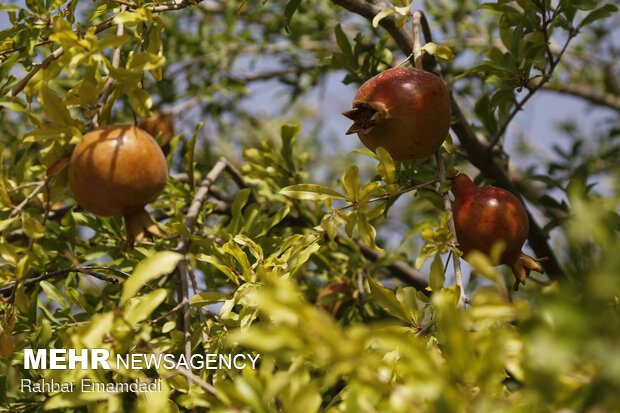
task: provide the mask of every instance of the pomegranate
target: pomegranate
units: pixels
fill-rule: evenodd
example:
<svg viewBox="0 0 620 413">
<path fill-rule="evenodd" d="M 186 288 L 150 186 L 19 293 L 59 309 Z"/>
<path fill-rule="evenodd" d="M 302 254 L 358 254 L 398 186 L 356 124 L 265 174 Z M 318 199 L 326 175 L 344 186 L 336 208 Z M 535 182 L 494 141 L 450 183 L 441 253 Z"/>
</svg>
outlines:
<svg viewBox="0 0 620 413">
<path fill-rule="evenodd" d="M 154 200 L 164 189 L 167 178 L 167 167 L 166 160 L 157 142 L 146 131 L 131 125 L 111 125 L 93 130 L 84 135 L 82 142 L 76 146 L 71 156 L 69 167 L 69 181 L 70 187 L 79 204 L 91 213 L 102 216 L 123 215 L 127 232 L 125 247 L 131 246 L 134 242 L 140 242 L 145 235 L 162 236 L 163 231 L 149 216 L 144 208 L 146 204 Z"/>
<path fill-rule="evenodd" d="M 396 67 L 387 70 L 375 76 L 363 84 L 356 94 L 353 103 L 353 109 L 342 114 L 355 122 L 346 134 L 358 133 L 359 138 L 365 146 L 374 151 L 380 146 L 385 148 L 394 160 L 401 161 L 423 158 L 432 154 L 439 148 L 448 134 L 451 118 L 451 110 L 449 93 L 443 81 L 433 74 L 416 68 Z"/>
<path fill-rule="evenodd" d="M 477 187 L 467 175 L 461 173 L 455 177 L 452 189 L 455 199 L 453 206 L 456 234 L 460 249 L 466 255 L 473 250 L 477 250 L 489 256 L 492 246 L 498 241 L 504 241 L 505 247 L 501 257 L 501 263 L 506 264 L 510 267 L 516 278 L 513 290 L 517 291 L 520 283 L 524 284 L 531 270 L 543 273 L 543 268 L 532 258 L 522 253 L 521 249 L 527 237 L 529 229 L 529 221 L 525 208 L 515 196 L 506 190 L 494 187 Z"/>
</svg>

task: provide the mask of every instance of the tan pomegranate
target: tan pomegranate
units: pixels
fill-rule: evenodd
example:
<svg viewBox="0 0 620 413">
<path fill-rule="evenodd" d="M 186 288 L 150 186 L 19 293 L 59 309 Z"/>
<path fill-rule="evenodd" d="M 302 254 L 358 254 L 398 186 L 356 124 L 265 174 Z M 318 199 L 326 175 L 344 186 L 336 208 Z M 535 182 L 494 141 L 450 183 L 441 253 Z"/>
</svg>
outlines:
<svg viewBox="0 0 620 413">
<path fill-rule="evenodd" d="M 162 236 L 163 229 L 152 220 L 144 209 L 145 205 L 154 200 L 165 188 L 167 177 L 167 164 L 161 149 L 155 140 L 143 130 L 131 125 L 111 125 L 93 130 L 84 135 L 82 142 L 75 147 L 70 160 L 69 169 L 69 181 L 70 187 L 79 204 L 91 213 L 102 216 L 110 216 L 119 215 L 124 217 L 127 232 L 126 247 L 142 240 L 145 235 Z"/>
</svg>

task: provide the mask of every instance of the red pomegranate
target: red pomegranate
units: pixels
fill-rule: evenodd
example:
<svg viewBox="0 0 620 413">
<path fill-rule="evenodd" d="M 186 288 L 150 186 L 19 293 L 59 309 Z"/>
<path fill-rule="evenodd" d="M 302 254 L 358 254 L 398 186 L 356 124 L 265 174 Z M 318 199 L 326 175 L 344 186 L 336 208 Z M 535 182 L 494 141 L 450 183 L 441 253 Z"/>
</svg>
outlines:
<svg viewBox="0 0 620 413">
<path fill-rule="evenodd" d="M 509 265 L 514 274 L 516 279 L 513 290 L 518 290 L 519 283 L 524 283 L 531 270 L 543 273 L 543 268 L 532 258 L 522 253 L 521 249 L 527 237 L 529 229 L 528 217 L 524 207 L 516 197 L 508 191 L 494 187 L 477 187 L 467 175 L 461 173 L 455 177 L 452 189 L 455 198 L 453 209 L 457 238 L 460 250 L 466 255 L 473 250 L 477 250 L 489 256 L 492 246 L 499 241 L 504 241 L 505 248 L 501 257 L 501 263 Z"/>
<path fill-rule="evenodd" d="M 162 229 L 150 218 L 144 207 L 161 193 L 166 185 L 167 175 L 167 163 L 161 149 L 155 140 L 143 130 L 131 125 L 112 125 L 93 130 L 84 135 L 82 142 L 75 147 L 70 160 L 69 169 L 69 181 L 70 187 L 79 204 L 91 213 L 102 216 L 110 216 L 119 215 L 124 217 L 127 233 L 126 247 L 133 245 L 133 241 L 140 242 L 145 235 L 162 236 Z"/>
<path fill-rule="evenodd" d="M 451 110 L 449 93 L 443 81 L 433 74 L 416 68 L 396 67 L 387 70 L 375 76 L 363 84 L 356 94 L 353 103 L 353 109 L 342 114 L 355 122 L 346 134 L 357 133 L 363 144 L 373 151 L 380 146 L 385 148 L 394 160 L 401 161 L 423 158 L 432 154 L 439 148 L 448 134 L 451 118 Z"/>
</svg>

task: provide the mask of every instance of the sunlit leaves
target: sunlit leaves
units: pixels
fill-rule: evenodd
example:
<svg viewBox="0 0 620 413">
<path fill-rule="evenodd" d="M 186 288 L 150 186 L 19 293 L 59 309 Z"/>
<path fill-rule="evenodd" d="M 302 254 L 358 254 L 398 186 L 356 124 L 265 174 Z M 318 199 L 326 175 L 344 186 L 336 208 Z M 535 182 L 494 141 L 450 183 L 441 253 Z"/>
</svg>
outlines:
<svg viewBox="0 0 620 413">
<path fill-rule="evenodd" d="M 451 50 L 448 46 L 438 45 L 430 41 L 420 48 L 425 51 L 429 54 L 436 57 L 439 60 L 445 62 L 452 62 L 455 57 Z"/>
<path fill-rule="evenodd" d="M 123 290 L 121 298 L 121 303 L 125 302 L 136 294 L 145 284 L 163 274 L 171 272 L 182 258 L 182 255 L 171 251 L 164 251 L 156 253 L 152 256 L 147 258 L 137 265 L 131 277 L 124 282 L 123 286 Z"/>
<path fill-rule="evenodd" d="M 299 184 L 286 187 L 279 192 L 287 196 L 305 200 L 316 200 L 339 199 L 345 199 L 345 195 L 341 194 L 338 192 L 322 186 L 314 184 Z"/>
</svg>

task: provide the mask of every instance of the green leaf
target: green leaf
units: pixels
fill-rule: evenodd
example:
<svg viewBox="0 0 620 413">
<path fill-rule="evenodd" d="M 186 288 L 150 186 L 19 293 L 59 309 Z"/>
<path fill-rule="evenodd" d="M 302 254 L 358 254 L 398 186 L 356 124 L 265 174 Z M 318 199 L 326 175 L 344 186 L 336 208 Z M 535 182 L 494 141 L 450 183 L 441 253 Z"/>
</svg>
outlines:
<svg viewBox="0 0 620 413">
<path fill-rule="evenodd" d="M 194 295 L 190 300 L 190 305 L 198 307 L 203 307 L 207 305 L 213 304 L 225 301 L 231 298 L 230 294 L 216 291 L 207 291 Z"/>
<path fill-rule="evenodd" d="M 380 248 L 375 244 L 376 235 L 376 231 L 374 227 L 367 222 L 367 217 L 361 214 L 358 214 L 357 225 L 358 223 L 358 230 L 360 237 L 365 244 L 377 251 L 381 252 L 384 250 Z"/>
<path fill-rule="evenodd" d="M 389 152 L 382 147 L 377 147 L 376 152 L 377 158 L 379 159 L 379 163 L 377 167 L 378 172 L 381 174 L 382 178 L 387 185 L 393 184 L 395 179 L 395 165 L 393 160 Z"/>
<path fill-rule="evenodd" d="M 22 223 L 22 228 L 25 235 L 29 238 L 35 239 L 39 239 L 45 236 L 45 227 L 35 219 L 29 216 L 24 216 Z"/>
<path fill-rule="evenodd" d="M 97 52 L 102 51 L 109 48 L 113 49 L 124 45 L 131 40 L 131 36 L 126 34 L 119 36 L 114 34 L 112 35 L 108 35 L 99 40 L 96 45 L 93 49 L 93 52 Z"/>
<path fill-rule="evenodd" d="M 281 127 L 281 132 L 280 132 L 282 143 L 282 147 L 280 152 L 287 166 L 292 173 L 295 169 L 295 166 L 292 149 L 295 137 L 301 129 L 301 124 L 283 124 Z"/>
<path fill-rule="evenodd" d="M 72 125 L 73 120 L 64 102 L 46 86 L 42 86 L 40 92 L 40 99 L 42 107 L 45 113 L 49 118 L 49 119 L 62 125 Z"/>
<path fill-rule="evenodd" d="M 395 316 L 408 323 L 412 323 L 415 321 L 409 317 L 406 311 L 403 310 L 394 292 L 375 282 L 371 277 L 367 277 L 367 279 L 371 295 L 380 306 L 391 315 Z"/>
<path fill-rule="evenodd" d="M 445 62 L 452 62 L 455 57 L 451 50 L 448 46 L 441 46 L 436 44 L 430 41 L 420 48 L 425 51 L 429 54 L 435 56 L 439 60 Z"/>
<path fill-rule="evenodd" d="M 0 107 L 5 107 L 10 110 L 14 112 L 24 112 L 27 108 L 27 104 L 22 100 L 16 97 L 0 97 Z"/>
<path fill-rule="evenodd" d="M 130 278 L 123 283 L 123 289 L 120 302 L 121 306 L 130 298 L 136 295 L 141 288 L 147 283 L 163 274 L 169 273 L 173 271 L 178 263 L 183 257 L 181 254 L 170 251 L 160 251 L 138 263 Z"/>
<path fill-rule="evenodd" d="M 11 11 L 18 12 L 23 9 L 15 5 L 4 5 L 0 4 L 0 11 Z"/>
<path fill-rule="evenodd" d="M 118 14 L 113 18 L 113 23 L 116 25 L 122 24 L 126 26 L 135 26 L 140 23 L 148 20 L 146 16 L 142 13 L 126 11 Z"/>
<path fill-rule="evenodd" d="M 472 266 L 475 271 L 486 278 L 496 283 L 500 282 L 499 281 L 499 277 L 497 271 L 493 267 L 492 263 L 488 256 L 477 250 L 474 250 L 468 253 L 466 258 L 468 263 Z"/>
<path fill-rule="evenodd" d="M 82 406 L 88 403 L 110 399 L 110 394 L 103 392 L 61 392 L 50 397 L 45 403 L 45 409 L 48 410 L 76 407 Z"/>
<path fill-rule="evenodd" d="M 235 235 L 238 234 L 242 227 L 244 222 L 244 218 L 242 212 L 243 207 L 245 206 L 248 201 L 251 190 L 250 188 L 246 188 L 239 191 L 236 196 L 231 207 L 231 218 L 230 222 L 227 227 L 228 232 Z"/>
<path fill-rule="evenodd" d="M 607 4 L 603 6 L 590 12 L 583 20 L 579 25 L 579 27 L 582 27 L 592 23 L 597 20 L 609 17 L 615 12 L 619 10 L 615 5 Z"/>
<path fill-rule="evenodd" d="M 152 99 L 149 94 L 145 90 L 140 87 L 131 87 L 126 90 L 126 94 L 132 109 L 137 116 L 147 118 L 151 116 Z"/>
<path fill-rule="evenodd" d="M 452 182 L 451 180 L 447 180 L 443 182 L 439 185 L 438 192 L 440 194 L 444 194 L 451 190 L 452 186 Z"/>
<path fill-rule="evenodd" d="M 444 267 L 441 258 L 441 254 L 437 253 L 431 265 L 430 282 L 430 286 L 433 292 L 439 291 L 443 286 L 445 282 Z"/>
<path fill-rule="evenodd" d="M 314 184 L 298 184 L 296 185 L 289 186 L 280 190 L 280 194 L 296 199 L 309 200 L 314 200 L 341 199 L 345 199 L 346 197 L 338 192 L 322 186 Z"/>
<path fill-rule="evenodd" d="M 290 23 L 293 16 L 296 11 L 301 3 L 301 0 L 291 0 L 286 4 L 284 12 L 285 26 L 285 30 L 290 33 Z"/>
<path fill-rule="evenodd" d="M 188 142 L 185 152 L 185 166 L 190 186 L 192 192 L 195 191 L 194 163 L 195 146 L 197 138 L 198 133 L 204 123 L 201 120 L 196 126 L 193 134 L 191 138 Z"/>
<path fill-rule="evenodd" d="M 225 252 L 233 256 L 241 266 L 244 280 L 249 281 L 252 279 L 252 272 L 250 264 L 247 255 L 243 251 L 234 241 L 230 241 L 222 247 Z"/>
<path fill-rule="evenodd" d="M 337 43 L 345 59 L 345 63 L 349 65 L 354 65 L 357 63 L 354 58 L 353 50 L 349 41 L 340 24 L 337 24 L 335 28 L 335 34 Z"/>
<path fill-rule="evenodd" d="M 373 28 L 377 28 L 381 20 L 390 15 L 397 12 L 397 10 L 393 8 L 391 9 L 385 9 L 381 11 L 375 15 L 372 21 Z"/>
<path fill-rule="evenodd" d="M 237 285 L 240 284 L 238 276 L 233 272 L 229 266 L 224 264 L 220 259 L 214 256 L 205 254 L 201 254 L 196 257 L 197 260 L 206 262 L 212 265 L 223 273 L 232 281 Z"/>
<path fill-rule="evenodd" d="M 345 189 L 348 199 L 355 201 L 359 200 L 359 195 L 361 184 L 359 177 L 359 169 L 355 164 L 347 169 L 343 178 L 343 185 Z"/>
<path fill-rule="evenodd" d="M 56 301 L 62 305 L 64 309 L 67 307 L 67 303 L 64 297 L 60 292 L 54 285 L 47 281 L 44 280 L 39 283 L 42 289 L 47 297 Z"/>
<path fill-rule="evenodd" d="M 151 314 L 166 298 L 168 294 L 166 290 L 161 288 L 139 297 L 130 299 L 125 306 L 123 313 L 126 320 L 133 326 L 140 322 L 149 318 Z"/>
</svg>

